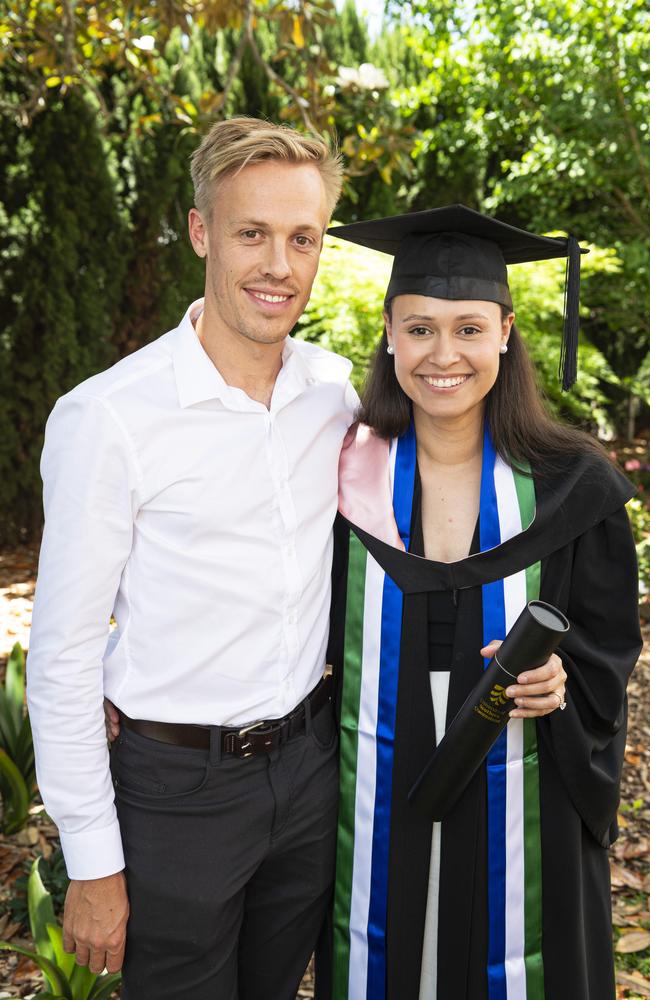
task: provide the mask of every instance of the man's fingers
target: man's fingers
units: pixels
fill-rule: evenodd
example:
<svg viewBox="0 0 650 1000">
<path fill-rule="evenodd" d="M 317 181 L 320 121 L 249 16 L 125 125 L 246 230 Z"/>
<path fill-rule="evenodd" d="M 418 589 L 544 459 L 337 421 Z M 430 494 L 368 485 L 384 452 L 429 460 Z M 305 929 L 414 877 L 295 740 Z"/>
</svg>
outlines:
<svg viewBox="0 0 650 1000">
<path fill-rule="evenodd" d="M 75 941 L 73 935 L 68 931 L 64 924 L 63 931 L 63 947 L 64 951 L 70 954 L 75 953 Z"/>
<path fill-rule="evenodd" d="M 90 971 L 95 974 L 101 974 L 106 967 L 107 961 L 106 951 L 102 949 L 98 950 L 93 949 L 90 953 L 88 964 L 87 962 Z"/>
<path fill-rule="evenodd" d="M 88 966 L 90 958 L 90 950 L 87 946 L 77 943 L 75 953 L 76 963 L 81 966 Z"/>
<path fill-rule="evenodd" d="M 117 952 L 107 951 L 106 956 L 106 968 L 109 973 L 118 972 L 122 968 L 125 950 L 125 944 L 122 944 L 122 946 Z"/>
</svg>

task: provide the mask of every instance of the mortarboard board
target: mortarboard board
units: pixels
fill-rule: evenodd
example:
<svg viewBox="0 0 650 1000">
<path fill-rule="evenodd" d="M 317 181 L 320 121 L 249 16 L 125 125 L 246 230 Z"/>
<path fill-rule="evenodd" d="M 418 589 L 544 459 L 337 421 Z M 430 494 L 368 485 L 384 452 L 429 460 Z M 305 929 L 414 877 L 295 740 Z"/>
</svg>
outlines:
<svg viewBox="0 0 650 1000">
<path fill-rule="evenodd" d="M 452 205 L 419 212 L 339 226 L 327 231 L 330 235 L 393 255 L 395 259 L 385 301 L 402 294 L 418 294 L 448 299 L 493 301 L 512 309 L 507 277 L 507 264 L 567 257 L 565 298 L 564 336 L 560 364 L 563 389 L 568 389 L 576 380 L 579 309 L 580 255 L 589 251 L 582 250 L 574 237 L 555 237 L 539 236 L 482 214 L 463 205 Z"/>
</svg>

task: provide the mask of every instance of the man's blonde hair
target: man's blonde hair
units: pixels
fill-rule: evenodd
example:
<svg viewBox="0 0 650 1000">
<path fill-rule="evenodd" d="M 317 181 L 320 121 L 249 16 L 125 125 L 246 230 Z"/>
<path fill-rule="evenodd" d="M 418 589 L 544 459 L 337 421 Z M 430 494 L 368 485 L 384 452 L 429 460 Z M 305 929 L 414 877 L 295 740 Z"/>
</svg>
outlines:
<svg viewBox="0 0 650 1000">
<path fill-rule="evenodd" d="M 215 122 L 191 157 L 191 174 L 194 186 L 195 205 L 202 214 L 209 218 L 211 213 L 211 198 L 215 183 L 251 164 L 274 160 L 292 163 L 312 163 L 318 168 L 325 186 L 328 210 L 330 217 L 340 196 L 342 184 L 342 161 L 337 149 L 331 150 L 321 137 L 303 134 L 286 125 L 277 125 L 246 116 Z"/>
</svg>

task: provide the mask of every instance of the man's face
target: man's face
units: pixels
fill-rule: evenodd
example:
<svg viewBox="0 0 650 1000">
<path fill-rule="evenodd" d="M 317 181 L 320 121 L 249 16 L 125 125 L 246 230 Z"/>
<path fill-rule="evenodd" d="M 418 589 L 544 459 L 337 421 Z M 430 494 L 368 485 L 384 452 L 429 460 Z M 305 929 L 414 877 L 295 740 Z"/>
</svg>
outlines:
<svg viewBox="0 0 650 1000">
<path fill-rule="evenodd" d="M 247 167 L 217 184 L 212 201 L 211 221 L 204 220 L 194 208 L 190 214 L 190 234 L 196 253 L 207 258 L 206 277 L 206 306 L 209 299 L 218 323 L 232 334 L 260 344 L 278 343 L 287 336 L 306 307 L 317 270 L 324 231 L 329 224 L 325 188 L 318 169 L 312 165 L 269 161 Z"/>
</svg>

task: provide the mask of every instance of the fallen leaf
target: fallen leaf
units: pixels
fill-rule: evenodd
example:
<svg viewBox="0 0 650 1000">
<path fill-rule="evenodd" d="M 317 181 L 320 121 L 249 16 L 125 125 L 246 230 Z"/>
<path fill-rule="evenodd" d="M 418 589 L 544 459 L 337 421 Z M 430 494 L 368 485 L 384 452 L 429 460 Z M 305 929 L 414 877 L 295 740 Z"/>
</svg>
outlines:
<svg viewBox="0 0 650 1000">
<path fill-rule="evenodd" d="M 7 925 L 3 932 L 3 939 L 8 941 L 12 939 L 12 938 L 23 925 L 19 922 L 15 922 Z"/>
<path fill-rule="evenodd" d="M 643 837 L 636 842 L 630 841 L 625 842 L 623 852 L 623 858 L 628 859 L 641 857 L 649 853 L 650 853 L 650 843 L 647 838 Z"/>
<path fill-rule="evenodd" d="M 617 927 L 640 927 L 638 915 L 628 916 L 614 912 L 613 911 L 612 919 L 613 925 Z"/>
<path fill-rule="evenodd" d="M 619 971 L 616 974 L 616 983 L 628 989 L 634 990 L 643 997 L 650 997 L 650 982 L 637 972 L 631 973 Z"/>
<path fill-rule="evenodd" d="M 41 851 L 43 858 L 48 859 L 52 855 L 53 851 L 52 846 L 41 831 L 39 838 L 40 851 Z"/>
<path fill-rule="evenodd" d="M 626 954 L 641 951 L 650 947 L 650 931 L 642 930 L 633 930 L 621 936 L 617 942 L 615 947 L 616 953 Z"/>
<path fill-rule="evenodd" d="M 39 841 L 39 836 L 38 831 L 34 826 L 29 826 L 20 831 L 16 836 L 16 843 L 22 846 L 35 846 Z"/>
<path fill-rule="evenodd" d="M 641 890 L 644 886 L 644 880 L 636 872 L 610 861 L 611 882 L 613 886 L 627 886 L 631 888 Z M 647 880 L 650 876 L 646 876 Z"/>
</svg>

